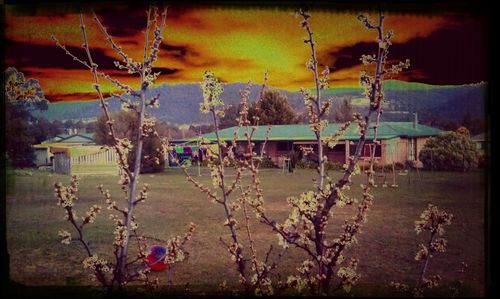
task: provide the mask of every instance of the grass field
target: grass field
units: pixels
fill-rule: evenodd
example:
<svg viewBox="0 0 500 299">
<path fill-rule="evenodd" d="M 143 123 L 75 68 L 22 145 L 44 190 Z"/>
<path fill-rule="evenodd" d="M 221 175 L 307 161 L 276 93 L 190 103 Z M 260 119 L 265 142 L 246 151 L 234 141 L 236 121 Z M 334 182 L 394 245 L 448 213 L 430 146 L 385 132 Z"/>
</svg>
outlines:
<svg viewBox="0 0 500 299">
<path fill-rule="evenodd" d="M 358 269 L 361 274 L 358 286 L 352 290 L 357 295 L 368 296 L 384 293 L 390 281 L 400 281 L 414 284 L 418 278 L 419 266 L 414 259 L 418 244 L 428 237 L 415 234 L 414 223 L 428 203 L 432 203 L 454 214 L 453 224 L 446 229 L 448 241 L 448 252 L 436 255 L 429 265 L 429 273 L 441 274 L 445 286 L 456 284 L 459 279 L 464 281 L 463 294 L 484 296 L 485 278 L 485 181 L 483 173 L 420 172 L 420 180 L 416 173 L 398 177 L 399 189 L 376 187 L 374 204 L 368 214 L 368 221 L 358 238 L 359 243 L 346 252 L 346 257 L 355 256 L 360 260 Z M 57 206 L 53 193 L 53 182 L 69 183 L 69 176 L 33 171 L 29 174 L 9 171 L 7 183 L 7 241 L 10 258 L 10 274 L 13 281 L 28 285 L 89 285 L 88 273 L 82 267 L 83 251 L 79 244 L 61 245 L 56 234 L 61 229 L 71 230 L 70 225 L 63 220 L 63 210 Z M 191 220 L 198 225 L 195 234 L 187 248 L 191 255 L 186 262 L 176 265 L 170 274 L 174 284 L 189 283 L 193 292 L 216 290 L 218 284 L 227 279 L 228 285 L 236 282 L 236 272 L 227 252 L 220 243 L 219 236 L 228 237 L 227 229 L 222 224 L 224 220 L 222 207 L 211 203 L 196 189 L 190 185 L 178 168 L 159 174 L 141 176 L 141 183 L 147 183 L 151 186 L 148 201 L 136 210 L 141 229 L 147 235 L 164 239 L 183 233 Z M 288 208 L 285 200 L 287 196 L 296 195 L 311 188 L 311 180 L 315 175 L 314 170 L 297 170 L 292 174 L 282 174 L 278 169 L 264 169 L 261 173 L 268 214 L 280 221 L 286 217 Z M 96 187 L 100 183 L 109 188 L 117 203 L 122 199 L 117 176 L 83 176 L 80 182 L 80 200 L 76 206 L 79 215 L 83 215 L 88 206 L 98 203 L 105 205 Z M 112 251 L 112 224 L 107 216 L 108 212 L 105 208 L 94 224 L 87 227 L 86 233 L 92 247 L 101 255 L 110 256 Z M 259 255 L 263 255 L 270 244 L 277 244 L 277 237 L 268 227 L 254 222 L 253 227 Z M 295 269 L 302 260 L 299 252 L 291 247 L 284 255 L 277 272 L 284 276 L 298 273 Z M 353 214 L 354 207 L 335 208 L 334 230 L 329 233 L 337 233 L 344 218 Z M 356 176 L 352 194 L 360 198 L 359 185 L 364 178 Z M 201 181 L 210 185 L 207 170 L 203 168 Z M 458 273 L 462 262 L 469 264 L 465 274 Z M 163 284 L 167 282 L 167 273 L 157 274 Z M 339 172 L 332 172 L 331 177 L 340 176 Z M 192 167 L 191 172 L 196 173 L 197 169 Z"/>
</svg>

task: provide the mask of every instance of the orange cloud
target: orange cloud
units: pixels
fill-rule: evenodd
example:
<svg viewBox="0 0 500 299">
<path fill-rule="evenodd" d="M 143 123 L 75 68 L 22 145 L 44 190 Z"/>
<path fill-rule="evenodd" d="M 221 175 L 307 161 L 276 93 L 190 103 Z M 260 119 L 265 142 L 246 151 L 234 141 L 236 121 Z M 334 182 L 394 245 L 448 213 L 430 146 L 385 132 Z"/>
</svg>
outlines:
<svg viewBox="0 0 500 299">
<path fill-rule="evenodd" d="M 313 83 L 313 76 L 304 66 L 310 55 L 310 48 L 302 42 L 306 32 L 299 26 L 299 20 L 291 9 L 239 7 L 184 7 L 172 5 L 169 9 L 166 29 L 163 35 L 164 41 L 156 66 L 164 70 L 157 83 L 180 83 L 200 81 L 204 70 L 211 69 L 226 82 L 246 82 L 261 83 L 265 72 L 269 72 L 269 84 L 281 88 L 296 90 L 301 87 L 310 87 Z M 6 6 L 6 24 L 5 37 L 23 49 L 23 56 L 17 51 L 10 51 L 7 45 L 7 61 L 10 66 L 16 66 L 22 71 L 36 73 L 47 95 L 53 95 L 54 100 L 61 100 L 63 94 L 83 95 L 92 91 L 89 70 L 81 69 L 59 49 L 48 50 L 43 54 L 46 60 L 55 61 L 54 66 L 34 63 L 32 58 L 45 59 L 34 53 L 29 55 L 30 47 L 53 46 L 50 35 L 54 34 L 68 47 L 81 47 L 82 40 L 78 15 L 72 10 L 51 10 L 41 4 L 27 13 L 15 6 Z M 333 66 L 341 58 L 330 55 L 340 49 L 352 47 L 363 42 L 376 42 L 375 32 L 364 28 L 353 12 L 321 10 L 312 12 L 311 24 L 317 44 L 317 56 L 323 59 L 319 62 Z M 96 12 L 102 22 L 114 36 L 115 41 L 134 59 L 140 61 L 143 55 L 145 13 L 142 7 L 129 8 L 125 6 L 95 6 Z M 385 28 L 395 30 L 394 43 L 403 44 L 417 37 L 424 39 L 440 28 L 453 26 L 458 20 L 448 15 L 422 15 L 390 13 L 386 13 Z M 118 55 L 108 45 L 91 17 L 89 10 L 85 10 L 85 21 L 93 54 L 102 56 L 101 67 L 134 87 L 137 81 L 112 69 L 112 60 L 120 60 Z M 360 65 L 352 64 L 332 72 L 332 86 L 357 85 Z M 112 91 L 114 86 L 104 83 L 106 91 Z"/>
</svg>

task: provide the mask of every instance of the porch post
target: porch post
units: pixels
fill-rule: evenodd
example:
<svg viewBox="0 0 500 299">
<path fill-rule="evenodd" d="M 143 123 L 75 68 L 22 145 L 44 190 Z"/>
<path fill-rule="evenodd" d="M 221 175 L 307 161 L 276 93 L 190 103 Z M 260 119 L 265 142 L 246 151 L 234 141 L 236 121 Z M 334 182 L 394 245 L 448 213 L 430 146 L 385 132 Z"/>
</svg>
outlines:
<svg viewBox="0 0 500 299">
<path fill-rule="evenodd" d="M 350 147 L 349 140 L 346 140 L 344 141 L 345 145 L 345 163 L 348 164 L 350 151 Z"/>
</svg>

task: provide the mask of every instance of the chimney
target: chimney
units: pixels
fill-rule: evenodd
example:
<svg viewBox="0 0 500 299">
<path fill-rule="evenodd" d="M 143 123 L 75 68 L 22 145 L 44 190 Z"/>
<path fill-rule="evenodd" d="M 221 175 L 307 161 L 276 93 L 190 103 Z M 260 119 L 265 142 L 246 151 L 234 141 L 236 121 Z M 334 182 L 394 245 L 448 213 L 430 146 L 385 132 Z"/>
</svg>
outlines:
<svg viewBox="0 0 500 299">
<path fill-rule="evenodd" d="M 415 113 L 412 114 L 414 114 L 413 127 L 415 129 L 417 128 L 418 120 L 418 115 L 416 111 Z"/>
</svg>

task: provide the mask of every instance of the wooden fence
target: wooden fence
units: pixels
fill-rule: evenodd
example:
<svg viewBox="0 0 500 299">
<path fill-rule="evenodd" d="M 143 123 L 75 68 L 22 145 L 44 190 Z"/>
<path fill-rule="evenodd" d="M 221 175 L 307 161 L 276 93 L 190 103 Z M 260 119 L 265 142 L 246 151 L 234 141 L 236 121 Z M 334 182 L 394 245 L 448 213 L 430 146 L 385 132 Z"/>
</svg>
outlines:
<svg viewBox="0 0 500 299">
<path fill-rule="evenodd" d="M 116 161 L 116 152 L 112 150 L 104 150 L 96 153 L 72 157 L 68 157 L 66 153 L 58 153 L 54 155 L 53 166 L 55 172 L 65 174 L 110 174 L 119 175 L 118 168 Z"/>
<path fill-rule="evenodd" d="M 54 153 L 53 164 L 53 168 L 54 172 L 64 174 L 70 174 L 71 172 L 70 158 L 64 153 L 56 153 L 55 155 Z"/>
</svg>

